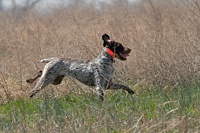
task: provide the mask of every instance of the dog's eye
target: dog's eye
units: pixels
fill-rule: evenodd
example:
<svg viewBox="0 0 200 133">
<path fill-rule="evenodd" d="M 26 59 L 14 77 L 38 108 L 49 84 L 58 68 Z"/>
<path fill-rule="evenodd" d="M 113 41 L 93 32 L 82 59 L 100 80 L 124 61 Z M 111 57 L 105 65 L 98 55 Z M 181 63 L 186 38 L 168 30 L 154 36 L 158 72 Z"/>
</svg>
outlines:
<svg viewBox="0 0 200 133">
<path fill-rule="evenodd" d="M 111 43 L 111 47 L 117 47 L 118 46 L 113 40 Z"/>
</svg>

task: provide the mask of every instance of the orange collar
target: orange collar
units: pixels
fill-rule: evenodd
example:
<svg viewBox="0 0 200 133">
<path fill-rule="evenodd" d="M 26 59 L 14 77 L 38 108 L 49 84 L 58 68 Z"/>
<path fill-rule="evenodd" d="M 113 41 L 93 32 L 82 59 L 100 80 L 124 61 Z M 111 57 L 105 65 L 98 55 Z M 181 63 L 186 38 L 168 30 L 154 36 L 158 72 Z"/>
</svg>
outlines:
<svg viewBox="0 0 200 133">
<path fill-rule="evenodd" d="M 116 54 L 108 48 L 106 49 L 106 53 L 107 53 L 113 58 L 117 57 L 116 56 Z"/>
</svg>

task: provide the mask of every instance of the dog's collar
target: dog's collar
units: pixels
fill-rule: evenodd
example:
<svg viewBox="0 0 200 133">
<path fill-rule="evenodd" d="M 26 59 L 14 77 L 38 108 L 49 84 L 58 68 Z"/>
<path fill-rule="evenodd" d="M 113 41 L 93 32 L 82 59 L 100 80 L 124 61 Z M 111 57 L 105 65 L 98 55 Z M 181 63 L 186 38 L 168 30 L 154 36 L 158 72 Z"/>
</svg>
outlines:
<svg viewBox="0 0 200 133">
<path fill-rule="evenodd" d="M 116 56 L 116 54 L 108 48 L 106 49 L 106 53 L 110 55 L 112 58 L 113 60 Z"/>
</svg>

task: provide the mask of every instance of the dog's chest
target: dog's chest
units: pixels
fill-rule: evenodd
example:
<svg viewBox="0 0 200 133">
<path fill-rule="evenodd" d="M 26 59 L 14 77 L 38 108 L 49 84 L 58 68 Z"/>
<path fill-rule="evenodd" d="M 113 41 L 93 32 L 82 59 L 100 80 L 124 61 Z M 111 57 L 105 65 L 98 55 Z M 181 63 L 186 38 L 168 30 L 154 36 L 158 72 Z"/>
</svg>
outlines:
<svg viewBox="0 0 200 133">
<path fill-rule="evenodd" d="M 114 69 L 112 65 L 100 64 L 98 64 L 98 70 L 101 76 L 102 75 L 105 77 L 109 78 L 113 77 L 114 71 Z"/>
<path fill-rule="evenodd" d="M 113 63 L 111 62 L 112 61 L 106 58 L 101 58 L 103 57 L 99 58 L 98 58 L 95 60 L 94 61 L 92 67 L 93 65 L 93 70 L 94 70 L 96 69 L 100 75 L 104 77 L 109 79 L 113 77 L 114 71 Z"/>
</svg>

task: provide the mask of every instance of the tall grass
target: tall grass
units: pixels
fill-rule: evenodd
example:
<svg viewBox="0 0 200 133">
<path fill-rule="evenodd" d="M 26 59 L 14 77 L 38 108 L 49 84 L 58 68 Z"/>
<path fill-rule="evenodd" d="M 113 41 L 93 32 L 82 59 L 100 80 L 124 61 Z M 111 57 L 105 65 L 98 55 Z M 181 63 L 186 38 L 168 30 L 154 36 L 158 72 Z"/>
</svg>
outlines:
<svg viewBox="0 0 200 133">
<path fill-rule="evenodd" d="M 105 100 L 102 104 L 97 98 L 96 95 L 92 95 L 87 93 L 81 95 L 69 94 L 61 98 L 57 98 L 53 95 L 50 97 L 46 97 L 39 99 L 28 100 L 26 99 L 19 99 L 0 106 L 1 118 L 0 123 L 0 130 L 8 132 L 83 132 L 198 132 L 200 127 L 199 118 L 199 102 L 197 102 L 200 96 L 199 93 L 199 87 L 185 87 L 183 89 L 158 91 L 156 88 L 149 92 L 145 89 L 138 91 L 138 94 L 133 97 L 119 91 L 117 92 L 108 92 Z"/>
<path fill-rule="evenodd" d="M 0 122 L 0 127 L 3 132 L 66 132 L 64 131 L 73 132 L 198 132 L 200 126 L 199 111 L 199 96 L 200 49 L 199 45 L 200 39 L 199 29 L 200 25 L 199 8 L 200 3 L 198 1 L 180 0 L 175 2 L 168 0 L 164 1 L 152 0 L 144 0 L 131 5 L 118 0 L 115 0 L 114 5 L 102 5 L 101 10 L 97 10 L 91 5 L 70 5 L 69 7 L 58 10 L 51 14 L 43 15 L 39 15 L 30 10 L 16 17 L 11 13 L 6 13 L 0 12 L 0 101 L 1 105 Z M 100 103 L 91 89 L 77 82 L 70 78 L 66 78 L 60 86 L 49 86 L 32 100 L 26 98 L 33 85 L 26 84 L 25 80 L 31 76 L 44 66 L 38 62 L 42 58 L 55 56 L 62 57 L 69 57 L 87 59 L 91 59 L 97 56 L 101 52 L 102 46 L 101 34 L 108 33 L 113 39 L 133 49 L 127 61 L 124 62 L 116 61 L 115 65 L 116 69 L 116 75 L 115 82 L 122 82 L 128 84 L 136 91 L 136 95 L 132 97 L 121 91 L 112 91 L 107 94 L 105 103 Z"/>
</svg>

